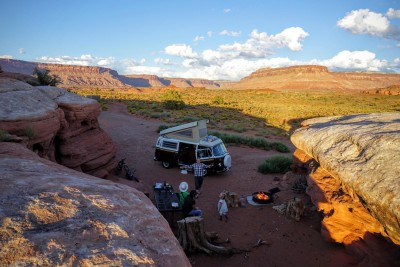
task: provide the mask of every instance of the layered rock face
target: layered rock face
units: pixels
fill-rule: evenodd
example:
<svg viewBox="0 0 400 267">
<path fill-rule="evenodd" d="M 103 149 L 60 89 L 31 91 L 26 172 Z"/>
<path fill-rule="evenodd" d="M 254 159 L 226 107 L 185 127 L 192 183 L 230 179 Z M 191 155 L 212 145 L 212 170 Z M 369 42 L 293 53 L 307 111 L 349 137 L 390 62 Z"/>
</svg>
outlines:
<svg viewBox="0 0 400 267">
<path fill-rule="evenodd" d="M 266 89 L 289 90 L 365 90 L 385 87 L 400 84 L 400 74 L 368 73 L 344 72 L 345 73 L 335 72 L 330 72 L 326 67 L 320 66 L 304 65 L 306 66 L 295 66 L 283 68 L 266 68 L 257 70 L 237 83 L 229 86 L 233 88 L 246 89 Z"/>
<path fill-rule="evenodd" d="M 141 192 L 133 188 L 80 173 L 39 157 L 34 153 L 20 144 L 0 141 L 0 266 L 191 266 L 188 260 L 165 220 L 148 198 Z"/>
<path fill-rule="evenodd" d="M 97 119 L 100 113 L 100 106 L 98 102 L 92 99 L 85 98 L 58 88 L 47 86 L 33 87 L 26 83 L 8 78 L 0 78 L 0 128 L 13 136 L 9 137 L 10 141 L 21 142 L 41 156 L 73 169 L 82 171 L 100 177 L 104 177 L 116 167 L 115 147 L 111 139 L 99 126 Z"/>
<path fill-rule="evenodd" d="M 192 87 L 219 88 L 219 84 L 213 81 L 204 79 L 192 79 L 170 78 L 162 78 L 155 75 L 138 74 L 126 75 L 120 75 L 114 70 L 108 68 L 88 66 L 82 66 L 58 64 L 50 64 L 7 59 L 0 59 L 0 65 L 3 71 L 14 73 L 21 73 L 27 75 L 32 75 L 34 68 L 44 69 L 49 70 L 51 75 L 56 75 L 60 78 L 62 87 L 98 87 L 107 88 L 111 87 L 115 88 L 148 87 L 164 87 L 172 85 L 183 88 Z"/>
<path fill-rule="evenodd" d="M 107 68 L 87 66 L 66 65 L 60 64 L 51 64 L 32 62 L 28 62 L 16 60 L 0 59 L 0 65 L 4 71 L 9 72 L 26 74 L 27 75 L 32 75 L 35 68 L 50 70 L 51 75 L 57 75 L 61 81 L 61 85 L 68 87 L 82 86 L 93 87 L 130 87 L 121 81 L 117 72 Z"/>
<path fill-rule="evenodd" d="M 379 114 L 362 114 L 339 117 L 329 117 L 312 119 L 304 121 L 301 128 L 292 135 L 291 139 L 297 149 L 294 155 L 297 161 L 296 168 L 308 168 L 308 186 L 307 191 L 318 210 L 323 213 L 322 234 L 328 240 L 345 244 L 349 250 L 361 257 L 369 257 L 381 264 L 379 254 L 386 250 L 391 251 L 389 244 L 400 246 L 400 113 L 383 113 Z"/>
</svg>

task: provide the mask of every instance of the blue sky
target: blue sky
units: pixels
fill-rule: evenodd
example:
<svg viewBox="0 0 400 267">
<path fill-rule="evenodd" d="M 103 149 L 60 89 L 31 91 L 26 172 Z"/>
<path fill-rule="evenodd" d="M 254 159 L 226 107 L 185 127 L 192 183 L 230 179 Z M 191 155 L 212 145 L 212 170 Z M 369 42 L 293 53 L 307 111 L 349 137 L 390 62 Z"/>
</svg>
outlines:
<svg viewBox="0 0 400 267">
<path fill-rule="evenodd" d="M 116 70 L 121 74 L 153 74 L 164 77 L 203 78 L 215 80 L 239 80 L 259 68 L 314 64 L 327 66 L 331 71 L 363 71 L 400 72 L 400 0 L 328 0 L 283 1 L 243 0 L 174 0 L 116 0 L 112 1 L 98 0 L 52 0 L 0 0 L 0 57 L 37 62 L 107 67 Z"/>
</svg>

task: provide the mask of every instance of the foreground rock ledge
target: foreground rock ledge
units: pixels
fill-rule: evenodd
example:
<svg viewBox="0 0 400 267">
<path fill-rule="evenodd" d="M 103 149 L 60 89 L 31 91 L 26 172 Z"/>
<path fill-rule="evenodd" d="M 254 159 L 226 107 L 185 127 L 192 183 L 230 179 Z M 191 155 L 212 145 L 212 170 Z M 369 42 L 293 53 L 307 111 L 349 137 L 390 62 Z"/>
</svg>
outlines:
<svg viewBox="0 0 400 267">
<path fill-rule="evenodd" d="M 37 156 L 36 154 L 20 144 L 0 142 L 0 266 L 191 266 L 178 241 L 171 231 L 167 222 L 145 195 L 133 188 L 84 174 L 67 168 Z"/>
<path fill-rule="evenodd" d="M 362 114 L 339 117 L 329 117 L 312 119 L 304 121 L 301 128 L 292 135 L 291 140 L 296 147 L 313 159 L 330 175 L 335 178 L 343 191 L 330 195 L 334 197 L 345 193 L 355 201 L 359 201 L 366 210 L 382 225 L 382 229 L 375 228 L 382 236 L 387 237 L 396 245 L 400 245 L 400 130 L 400 113 L 380 113 L 378 114 Z M 331 238 L 338 243 L 346 240 L 346 236 L 336 234 L 331 232 Z M 330 202 L 332 198 L 325 195 L 325 200 L 315 204 L 321 208 L 321 202 Z M 362 231 L 352 235 L 367 236 Z M 335 210 L 332 210 L 330 216 L 334 216 Z M 303 162 L 308 161 L 307 157 L 303 157 Z M 350 214 L 353 210 L 349 206 Z"/>
</svg>

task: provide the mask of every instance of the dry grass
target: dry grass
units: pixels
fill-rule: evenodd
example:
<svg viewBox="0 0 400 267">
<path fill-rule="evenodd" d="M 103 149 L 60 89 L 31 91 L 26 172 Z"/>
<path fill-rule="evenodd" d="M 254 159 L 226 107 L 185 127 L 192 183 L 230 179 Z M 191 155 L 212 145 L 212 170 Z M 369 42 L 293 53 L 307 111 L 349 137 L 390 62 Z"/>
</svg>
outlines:
<svg viewBox="0 0 400 267">
<path fill-rule="evenodd" d="M 387 95 L 371 95 L 351 92 L 347 93 L 339 92 L 332 92 L 288 91 L 282 92 L 266 90 L 214 90 L 194 88 L 187 89 L 175 89 L 180 95 L 186 107 L 180 110 L 168 110 L 163 106 L 162 95 L 167 89 L 143 89 L 139 92 L 130 90 L 103 90 L 97 89 L 95 93 L 101 96 L 103 105 L 109 101 L 117 100 L 126 102 L 130 112 L 139 116 L 158 118 L 168 123 L 179 123 L 203 118 L 210 119 L 210 127 L 216 130 L 224 130 L 266 137 L 281 135 L 288 135 L 297 128 L 304 119 L 316 117 L 344 115 L 360 113 L 391 112 L 400 111 L 400 96 Z M 93 90 L 84 90 L 80 89 L 77 93 L 84 95 L 94 94 Z"/>
</svg>

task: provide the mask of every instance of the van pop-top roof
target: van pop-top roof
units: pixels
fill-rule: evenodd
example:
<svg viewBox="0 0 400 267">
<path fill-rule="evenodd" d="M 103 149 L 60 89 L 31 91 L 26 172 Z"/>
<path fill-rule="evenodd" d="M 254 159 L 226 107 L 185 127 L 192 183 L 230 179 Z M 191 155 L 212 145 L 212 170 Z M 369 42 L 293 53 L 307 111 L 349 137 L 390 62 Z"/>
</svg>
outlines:
<svg viewBox="0 0 400 267">
<path fill-rule="evenodd" d="M 207 124 L 210 120 L 199 120 L 201 121 L 197 121 L 177 126 L 173 127 L 160 131 L 160 135 L 164 136 L 168 138 L 177 139 L 190 142 L 198 142 L 202 139 L 207 136 Z"/>
</svg>

